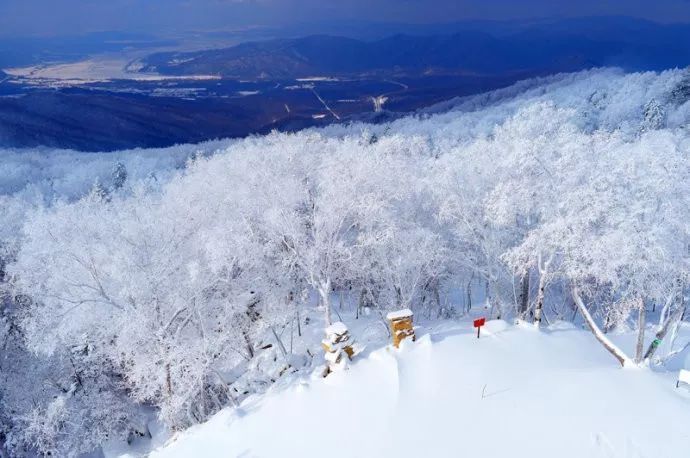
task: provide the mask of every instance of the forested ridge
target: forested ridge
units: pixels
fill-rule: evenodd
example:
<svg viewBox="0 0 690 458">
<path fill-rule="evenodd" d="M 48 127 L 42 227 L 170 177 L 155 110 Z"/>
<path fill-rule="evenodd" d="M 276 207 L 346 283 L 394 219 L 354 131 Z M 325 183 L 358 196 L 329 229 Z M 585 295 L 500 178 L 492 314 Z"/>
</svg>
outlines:
<svg viewBox="0 0 690 458">
<path fill-rule="evenodd" d="M 664 364 L 661 342 L 670 339 L 685 313 L 690 264 L 690 74 L 685 70 L 629 74 L 603 69 L 533 80 L 487 94 L 459 99 L 424 113 L 379 125 L 353 124 L 161 150 L 95 154 L 41 151 L 4 151 L 0 183 L 1 252 L 0 287 L 0 435 L 11 454 L 37 452 L 69 457 L 95 449 L 106 440 L 146 434 L 146 415 L 156 415 L 170 430 L 182 430 L 253 393 L 259 393 L 284 373 L 265 375 L 261 349 L 271 343 L 272 358 L 291 371 L 312 369 L 318 345 L 284 343 L 287 326 L 304 326 L 303 310 L 318 304 L 326 322 L 338 321 L 335 298 L 382 320 L 386 311 L 410 307 L 418 319 L 457 318 L 479 303 L 487 305 L 489 318 L 519 318 L 536 324 L 566 320 L 583 321 L 612 356 L 611 365 Z M 606 335 L 621 325 L 639 330 L 637 348 L 618 348 Z M 653 344 L 645 344 L 646 319 L 649 310 L 661 311 Z"/>
</svg>

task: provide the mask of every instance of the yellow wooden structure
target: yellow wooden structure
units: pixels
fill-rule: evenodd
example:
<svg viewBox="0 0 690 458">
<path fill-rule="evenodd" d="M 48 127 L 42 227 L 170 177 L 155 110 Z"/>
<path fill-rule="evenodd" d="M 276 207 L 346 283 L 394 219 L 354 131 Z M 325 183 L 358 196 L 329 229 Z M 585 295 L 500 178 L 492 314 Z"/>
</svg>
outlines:
<svg viewBox="0 0 690 458">
<path fill-rule="evenodd" d="M 399 311 L 389 313 L 387 316 L 389 323 L 394 346 L 399 349 L 400 342 L 410 336 L 414 342 L 416 339 L 413 323 L 413 312 L 407 308 Z"/>
</svg>

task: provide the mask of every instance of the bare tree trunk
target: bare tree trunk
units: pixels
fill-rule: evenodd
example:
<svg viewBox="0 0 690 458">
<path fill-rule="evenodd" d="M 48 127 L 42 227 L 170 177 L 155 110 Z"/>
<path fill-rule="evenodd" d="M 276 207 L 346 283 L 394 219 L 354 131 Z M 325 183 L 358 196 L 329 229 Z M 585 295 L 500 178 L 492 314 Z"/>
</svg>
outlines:
<svg viewBox="0 0 690 458">
<path fill-rule="evenodd" d="M 299 304 L 297 304 L 295 309 L 296 313 L 297 328 L 298 332 L 298 336 L 301 337 L 302 335 L 301 324 L 301 320 L 299 310 Z"/>
<path fill-rule="evenodd" d="M 330 299 L 331 282 L 329 278 L 324 282 L 322 282 L 319 288 L 319 293 L 321 298 L 321 302 L 325 310 L 325 315 L 326 325 L 329 326 L 333 323 L 332 318 L 332 313 Z"/>
<path fill-rule="evenodd" d="M 487 279 L 485 283 L 485 295 L 487 303 L 490 307 L 489 315 L 489 319 L 493 319 L 493 314 L 495 306 L 492 296 L 491 297 L 490 281 Z"/>
<path fill-rule="evenodd" d="M 249 331 L 251 328 L 251 324 L 255 322 L 260 318 L 260 314 L 256 309 L 257 304 L 260 302 L 261 298 L 257 295 L 251 299 L 247 305 L 246 309 L 245 314 L 248 320 L 246 326 L 242 331 L 242 334 L 245 341 L 247 350 L 249 354 L 249 359 L 252 359 L 255 355 L 255 353 Z"/>
<path fill-rule="evenodd" d="M 279 348 L 287 364 L 289 364 L 289 359 L 287 351 L 274 326 L 270 325 L 270 329 L 274 337 L 275 338 Z"/>
<path fill-rule="evenodd" d="M 519 308 L 518 312 L 521 319 L 524 319 L 527 312 L 529 301 L 530 273 L 528 268 L 521 278 L 521 292 L 520 299 Z"/>
<path fill-rule="evenodd" d="M 403 303 L 401 288 L 399 286 L 395 286 L 394 288 L 396 295 L 396 304 L 397 308 L 401 308 Z"/>
<path fill-rule="evenodd" d="M 535 307 L 534 318 L 534 322 L 535 326 L 539 326 L 541 321 L 544 302 L 545 298 L 546 276 L 540 273 L 539 284 L 539 288 Z"/>
<path fill-rule="evenodd" d="M 677 320 L 672 328 L 670 343 L 670 347 L 672 350 L 675 345 L 676 340 L 678 336 L 678 331 L 681 322 L 685 320 L 686 313 L 687 309 L 686 308 L 685 297 L 683 288 L 679 291 L 680 297 L 679 295 L 680 307 L 683 311 L 679 319 Z"/>
<path fill-rule="evenodd" d="M 571 318 L 571 322 L 575 323 L 574 322 L 577 315 L 578 309 L 577 305 L 573 299 L 572 307 L 573 311 L 573 315 Z"/>
<path fill-rule="evenodd" d="M 673 304 L 673 300 L 675 299 L 675 294 L 671 294 L 667 299 L 664 304 L 660 312 L 658 326 L 662 327 L 666 321 L 668 317 L 668 312 Z"/>
<path fill-rule="evenodd" d="M 645 332 L 646 322 L 646 307 L 643 300 L 639 297 L 638 310 L 638 336 L 636 348 L 636 354 L 635 361 L 637 364 L 641 363 L 643 359 L 644 343 Z"/>
<path fill-rule="evenodd" d="M 649 346 L 644 356 L 644 360 L 649 360 L 654 354 L 658 348 L 668 332 L 676 322 L 680 320 L 685 310 L 685 306 L 679 306 L 671 315 L 667 317 L 663 324 L 657 332 L 655 338 Z"/>
<path fill-rule="evenodd" d="M 585 306 L 577 288 L 573 286 L 572 291 L 573 298 L 580 312 L 591 331 L 597 340 L 618 360 L 622 367 L 633 364 L 628 356 L 604 335 Z"/>
<path fill-rule="evenodd" d="M 441 310 L 441 303 L 440 292 L 438 282 L 437 282 L 434 287 L 433 292 L 434 301 L 436 302 L 436 305 L 439 311 Z"/>
<path fill-rule="evenodd" d="M 245 330 L 243 330 L 242 333 L 250 359 L 254 358 L 255 354 L 252 342 L 248 332 Z"/>
<path fill-rule="evenodd" d="M 471 291 L 473 276 L 474 278 L 474 272 L 467 283 L 467 288 L 466 292 L 467 296 L 467 305 L 466 303 L 468 313 L 471 310 L 472 306 L 472 291 Z"/>
<path fill-rule="evenodd" d="M 301 327 L 299 310 L 300 302 L 295 300 L 295 295 L 293 291 L 290 291 L 287 296 L 287 305 L 288 307 L 294 303 L 295 313 L 295 318 L 297 325 L 298 337 L 302 335 L 301 331 Z M 292 345 L 292 331 L 291 329 L 291 347 Z M 292 353 L 292 347 L 291 350 Z"/>
<path fill-rule="evenodd" d="M 535 306 L 534 321 L 535 326 L 539 326 L 541 321 L 543 308 L 545 297 L 545 290 L 548 278 L 548 273 L 550 264 L 553 258 L 553 256 L 549 258 L 550 259 L 543 263 L 541 253 L 538 258 L 539 282 L 539 289 L 536 304 Z"/>
<path fill-rule="evenodd" d="M 358 303 L 356 309 L 356 314 L 355 319 L 359 319 L 360 311 L 362 309 L 364 300 L 364 288 L 361 288 Z"/>
<path fill-rule="evenodd" d="M 171 371 L 170 364 L 166 363 L 165 367 L 166 377 L 166 389 L 168 397 L 172 397 L 172 390 Z"/>
</svg>

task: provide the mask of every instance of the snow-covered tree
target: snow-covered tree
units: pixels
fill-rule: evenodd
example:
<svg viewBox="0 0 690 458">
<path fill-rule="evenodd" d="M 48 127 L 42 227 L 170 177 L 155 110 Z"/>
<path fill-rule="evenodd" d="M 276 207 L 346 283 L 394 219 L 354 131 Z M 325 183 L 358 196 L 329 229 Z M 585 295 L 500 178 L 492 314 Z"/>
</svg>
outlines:
<svg viewBox="0 0 690 458">
<path fill-rule="evenodd" d="M 302 314 L 317 296 L 327 324 L 335 320 L 334 296 L 368 306 L 379 318 L 386 309 L 412 308 L 419 319 L 452 315 L 481 302 L 491 317 L 530 317 L 540 326 L 553 318 L 583 321 L 622 365 L 662 361 L 670 351 L 685 311 L 690 272 L 690 160 L 686 70 L 626 75 L 616 70 L 594 70 L 530 81 L 483 95 L 460 99 L 418 115 L 379 125 L 338 125 L 291 134 L 279 134 L 150 152 L 136 151 L 81 156 L 76 153 L 2 152 L 0 195 L 0 342 L 12 357 L 0 360 L 0 438 L 12 449 L 69 456 L 83 453 L 109 438 L 144 433 L 142 407 L 152 408 L 170 429 L 179 429 L 204 420 L 221 408 L 262 389 L 282 375 L 301 368 L 312 354 Z M 617 347 L 608 335 L 619 327 L 638 331 L 635 349 Z M 650 309 L 659 315 L 650 339 Z M 303 340 L 295 344 L 286 337 L 294 328 Z M 22 392 L 27 377 L 43 381 Z"/>
</svg>

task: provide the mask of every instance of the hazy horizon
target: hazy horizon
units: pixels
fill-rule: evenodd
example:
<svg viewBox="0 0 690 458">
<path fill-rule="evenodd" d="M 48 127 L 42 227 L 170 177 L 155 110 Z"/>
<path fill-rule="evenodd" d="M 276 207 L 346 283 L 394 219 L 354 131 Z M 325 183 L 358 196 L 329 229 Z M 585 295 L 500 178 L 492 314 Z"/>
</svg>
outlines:
<svg viewBox="0 0 690 458">
<path fill-rule="evenodd" d="M 69 0 L 4 0 L 0 5 L 0 35 L 37 36 L 69 35 L 108 31 L 131 33 L 167 34 L 176 32 L 205 31 L 269 27 L 286 27 L 303 24 L 362 22 L 412 24 L 439 24 L 475 20 L 491 20 L 502 21 L 540 19 L 556 19 L 599 16 L 625 16 L 664 23 L 690 23 L 690 0 L 658 0 L 652 7 L 646 0 L 610 0 L 606 1 L 586 0 L 576 3 L 561 4 L 542 0 L 459 0 L 376 0 L 372 1 L 349 0 L 333 3 L 314 0 L 112 0 L 108 2 Z"/>
</svg>

